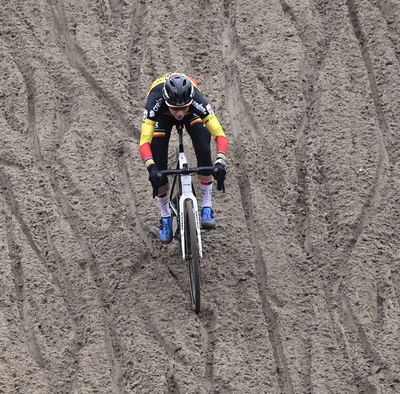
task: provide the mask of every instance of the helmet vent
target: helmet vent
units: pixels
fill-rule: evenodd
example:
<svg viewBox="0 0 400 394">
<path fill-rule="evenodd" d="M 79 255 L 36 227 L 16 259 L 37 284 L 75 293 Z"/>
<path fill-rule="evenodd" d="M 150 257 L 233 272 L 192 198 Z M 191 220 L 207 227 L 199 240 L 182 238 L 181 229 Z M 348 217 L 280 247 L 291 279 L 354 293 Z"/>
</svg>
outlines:
<svg viewBox="0 0 400 394">
<path fill-rule="evenodd" d="M 165 81 L 163 91 L 163 96 L 167 104 L 171 106 L 182 106 L 187 105 L 191 103 L 194 96 L 194 88 L 192 84 L 189 80 L 185 75 L 181 74 L 182 75 L 174 75 Z"/>
</svg>

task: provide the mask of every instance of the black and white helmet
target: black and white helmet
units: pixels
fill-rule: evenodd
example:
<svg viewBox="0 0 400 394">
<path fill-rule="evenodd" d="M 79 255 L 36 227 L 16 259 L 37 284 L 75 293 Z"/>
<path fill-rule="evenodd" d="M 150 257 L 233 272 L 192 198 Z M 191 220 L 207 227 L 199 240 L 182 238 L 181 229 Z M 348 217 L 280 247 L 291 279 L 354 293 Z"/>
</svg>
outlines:
<svg viewBox="0 0 400 394">
<path fill-rule="evenodd" d="M 195 92 L 193 84 L 188 77 L 183 74 L 177 74 L 173 75 L 165 81 L 164 86 L 162 90 L 164 100 L 168 106 L 179 107 L 183 107 L 188 105 L 192 103 Z"/>
</svg>

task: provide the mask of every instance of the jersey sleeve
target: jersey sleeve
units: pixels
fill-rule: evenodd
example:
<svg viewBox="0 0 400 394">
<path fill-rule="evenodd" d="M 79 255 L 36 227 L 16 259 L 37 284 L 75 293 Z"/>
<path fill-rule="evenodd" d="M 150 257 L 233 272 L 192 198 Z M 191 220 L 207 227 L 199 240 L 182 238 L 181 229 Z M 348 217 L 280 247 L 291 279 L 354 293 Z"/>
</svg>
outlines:
<svg viewBox="0 0 400 394">
<path fill-rule="evenodd" d="M 152 85 L 148 94 L 143 115 L 141 130 L 141 135 L 140 140 L 139 151 L 143 161 L 147 167 L 154 163 L 153 157 L 151 149 L 151 143 L 154 135 L 155 127 L 157 119 L 157 114 L 161 107 L 163 100 L 161 93 L 162 85 L 162 80 L 160 79 L 155 81 Z"/>
<path fill-rule="evenodd" d="M 204 124 L 212 136 L 215 140 L 217 145 L 217 157 L 222 157 L 225 161 L 226 159 L 228 147 L 228 141 L 223 130 L 221 125 L 217 118 L 214 114 L 210 114 L 203 119 Z"/>
<path fill-rule="evenodd" d="M 156 121 L 145 118 L 147 110 L 145 110 L 144 118 L 142 123 L 141 132 L 139 151 L 142 159 L 144 163 L 147 167 L 154 163 L 153 157 L 150 145 L 152 141 L 154 133 Z"/>
</svg>

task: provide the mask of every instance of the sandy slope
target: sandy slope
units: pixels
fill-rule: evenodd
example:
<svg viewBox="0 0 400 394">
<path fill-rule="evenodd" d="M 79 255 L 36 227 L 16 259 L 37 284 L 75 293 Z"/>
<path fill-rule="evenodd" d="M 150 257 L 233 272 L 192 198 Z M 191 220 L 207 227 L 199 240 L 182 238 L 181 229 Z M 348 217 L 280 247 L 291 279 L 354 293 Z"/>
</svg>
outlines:
<svg viewBox="0 0 400 394">
<path fill-rule="evenodd" d="M 0 393 L 400 393 L 400 176 L 400 6 L 395 0 L 273 0 L 269 1 L 85 0 L 2 0 L 0 16 L 0 347 Z M 148 87 L 154 78 L 168 71 L 181 71 L 194 76 L 219 118 L 230 141 L 227 193 L 213 193 L 218 229 L 203 234 L 205 254 L 202 264 L 202 311 L 199 316 L 191 311 L 187 291 L 187 275 L 177 242 L 164 247 L 157 240 L 158 211 L 138 151 L 141 115 Z"/>
</svg>

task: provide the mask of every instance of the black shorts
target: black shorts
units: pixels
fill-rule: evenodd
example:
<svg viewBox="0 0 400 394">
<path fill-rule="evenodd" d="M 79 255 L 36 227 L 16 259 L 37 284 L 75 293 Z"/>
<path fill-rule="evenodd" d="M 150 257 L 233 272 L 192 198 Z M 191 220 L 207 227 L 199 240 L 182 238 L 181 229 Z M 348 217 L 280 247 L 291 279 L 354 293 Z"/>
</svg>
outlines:
<svg viewBox="0 0 400 394">
<path fill-rule="evenodd" d="M 197 166 L 212 166 L 211 149 L 210 147 L 211 135 L 200 118 L 196 115 L 189 113 L 180 121 L 176 120 L 173 116 L 162 115 L 157 121 L 154 135 L 152 140 L 151 147 L 154 161 L 158 169 L 161 170 L 167 169 L 168 163 L 168 154 L 169 142 L 173 126 L 177 124 L 183 124 L 191 138 L 197 161 Z M 159 185 L 162 186 L 168 184 L 168 179 L 164 175 Z M 212 174 L 211 170 L 207 171 L 200 171 L 199 174 L 207 176 Z"/>
</svg>

